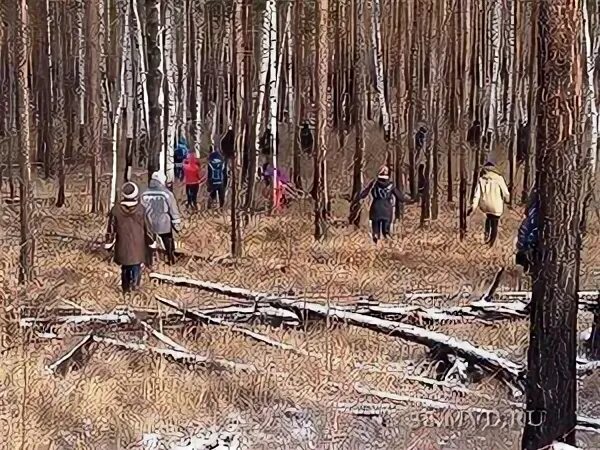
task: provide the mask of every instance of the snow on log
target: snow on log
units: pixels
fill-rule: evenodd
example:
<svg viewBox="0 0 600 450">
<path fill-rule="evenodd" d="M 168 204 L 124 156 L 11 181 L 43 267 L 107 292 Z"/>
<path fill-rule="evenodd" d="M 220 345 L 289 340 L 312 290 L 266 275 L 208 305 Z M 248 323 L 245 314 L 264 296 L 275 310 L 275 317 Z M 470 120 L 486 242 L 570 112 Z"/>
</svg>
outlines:
<svg viewBox="0 0 600 450">
<path fill-rule="evenodd" d="M 256 372 L 256 367 L 253 365 L 238 363 L 222 359 L 214 359 L 192 353 L 168 349 L 164 349 L 147 345 L 143 343 L 137 343 L 127 342 L 112 338 L 96 336 L 94 334 L 93 338 L 94 342 L 102 343 L 122 349 L 142 353 L 153 353 L 164 357 L 173 359 L 174 361 L 190 365 L 214 366 L 218 368 L 229 369 L 252 372 Z"/>
<path fill-rule="evenodd" d="M 245 300 L 257 301 L 263 297 L 269 296 L 269 294 L 257 292 L 242 288 L 232 287 L 223 284 L 196 280 L 184 277 L 179 277 L 156 273 L 150 273 L 149 277 L 150 279 L 165 283 L 170 283 L 175 285 L 196 288 L 210 292 L 224 295 L 233 298 Z"/>
<path fill-rule="evenodd" d="M 264 319 L 268 319 L 273 322 L 284 323 L 288 325 L 299 325 L 299 317 L 294 313 L 284 309 L 280 309 L 269 306 L 240 306 L 232 305 L 230 306 L 209 308 L 195 309 L 196 312 L 212 317 L 218 317 L 223 318 L 227 317 L 231 320 L 235 320 L 236 317 L 258 316 Z"/>
<path fill-rule="evenodd" d="M 74 345 L 69 351 L 46 367 L 47 371 L 53 374 L 60 373 L 65 373 L 71 363 L 80 361 L 84 351 L 93 341 L 92 335 L 88 334 Z"/>
<path fill-rule="evenodd" d="M 389 335 L 398 337 L 430 347 L 436 347 L 447 351 L 472 363 L 480 366 L 490 372 L 499 374 L 508 381 L 522 387 L 524 382 L 525 370 L 524 366 L 505 359 L 492 352 L 481 349 L 469 343 L 438 332 L 431 331 L 415 326 L 372 317 L 367 315 L 343 311 L 335 308 L 331 308 L 315 303 L 292 299 L 266 298 L 262 300 L 276 307 L 283 307 L 306 311 L 322 317 L 327 317 L 344 321 L 352 325 L 361 327 Z"/>
<path fill-rule="evenodd" d="M 64 316 L 39 318 L 35 317 L 29 317 L 21 318 L 19 321 L 20 326 L 24 328 L 65 325 L 97 324 L 108 325 L 115 324 L 119 325 L 131 323 L 131 318 L 125 313 L 93 313 L 89 314 L 71 315 Z"/>
<path fill-rule="evenodd" d="M 142 328 L 153 336 L 160 341 L 177 351 L 187 353 L 191 353 L 188 349 L 182 346 L 167 336 L 155 329 L 147 323 L 139 319 L 132 315 L 132 320 L 139 324 Z"/>
<path fill-rule="evenodd" d="M 191 319 L 199 321 L 203 323 L 210 323 L 228 327 L 230 330 L 247 336 L 257 341 L 277 348 L 293 352 L 305 356 L 309 354 L 305 351 L 297 348 L 291 345 L 272 339 L 269 337 L 232 323 L 219 318 L 211 317 L 210 316 L 191 309 L 185 309 L 173 301 L 157 296 L 155 296 L 155 299 L 162 304 L 175 309 Z"/>
</svg>

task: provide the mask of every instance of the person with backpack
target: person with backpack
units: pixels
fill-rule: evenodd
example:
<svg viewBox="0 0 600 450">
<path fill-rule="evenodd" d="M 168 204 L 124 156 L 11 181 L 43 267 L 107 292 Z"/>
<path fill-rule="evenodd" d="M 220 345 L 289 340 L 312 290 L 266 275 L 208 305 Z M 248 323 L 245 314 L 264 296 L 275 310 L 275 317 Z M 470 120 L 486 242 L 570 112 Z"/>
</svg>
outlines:
<svg viewBox="0 0 600 450">
<path fill-rule="evenodd" d="M 200 185 L 204 181 L 201 172 L 200 160 L 196 156 L 195 152 L 190 152 L 184 162 L 183 165 L 184 180 L 186 188 L 187 203 L 186 205 L 188 209 L 197 210 L 197 197 Z"/>
<path fill-rule="evenodd" d="M 182 219 L 180 215 L 176 200 L 173 194 L 166 186 L 166 178 L 163 172 L 158 171 L 153 173 L 148 187 L 143 193 L 141 199 L 152 232 L 159 236 L 163 243 L 167 256 L 168 264 L 172 266 L 175 262 L 175 246 L 173 234 L 173 230 L 180 232 L 182 228 Z M 150 266 L 152 264 L 153 256 L 151 252 L 148 258 Z"/>
<path fill-rule="evenodd" d="M 189 150 L 185 137 L 181 136 L 175 148 L 174 153 L 174 174 L 176 179 L 183 182 L 183 163 L 188 154 Z"/>
<path fill-rule="evenodd" d="M 486 162 L 481 171 L 481 174 L 476 186 L 472 203 L 467 212 L 467 216 L 471 214 L 477 206 L 486 215 L 485 228 L 485 243 L 492 247 L 497 239 L 500 219 L 504 211 L 504 204 L 509 202 L 510 194 L 504 178 L 497 170 L 495 166 L 492 162 Z"/>
<path fill-rule="evenodd" d="M 227 184 L 227 169 L 226 162 L 222 154 L 218 150 L 213 149 L 208 158 L 207 185 L 209 196 L 208 208 L 211 209 L 218 196 L 219 207 L 223 208 L 225 200 L 225 195 Z"/>
<path fill-rule="evenodd" d="M 307 122 L 304 122 L 300 131 L 299 137 L 300 139 L 300 144 L 303 151 L 306 155 L 311 155 L 312 153 L 314 141 L 312 133 Z"/>
<path fill-rule="evenodd" d="M 530 274 L 533 265 L 536 258 L 536 253 L 538 244 L 539 226 L 539 219 L 540 199 L 537 191 L 534 187 L 530 195 L 526 209 L 524 218 L 519 228 L 516 249 L 515 263 L 523 268 L 524 274 Z"/>
<path fill-rule="evenodd" d="M 123 293 L 127 293 L 138 289 L 141 281 L 141 267 L 146 257 L 147 246 L 154 246 L 154 237 L 148 225 L 144 207 L 139 201 L 139 188 L 134 182 L 126 182 L 121 189 L 122 200 L 117 204 L 113 206 L 110 212 L 105 248 L 109 249 L 114 247 L 114 262 L 121 266 L 121 284 Z"/>
<path fill-rule="evenodd" d="M 370 193 L 372 197 L 372 201 L 369 214 L 372 226 L 372 237 L 375 244 L 377 244 L 381 237 L 385 238 L 389 238 L 393 217 L 394 197 L 401 205 L 404 203 L 413 203 L 412 199 L 397 188 L 392 181 L 389 180 L 389 170 L 387 166 L 383 166 L 379 171 L 377 178 L 369 183 L 359 195 L 358 200 L 364 200 Z"/>
</svg>

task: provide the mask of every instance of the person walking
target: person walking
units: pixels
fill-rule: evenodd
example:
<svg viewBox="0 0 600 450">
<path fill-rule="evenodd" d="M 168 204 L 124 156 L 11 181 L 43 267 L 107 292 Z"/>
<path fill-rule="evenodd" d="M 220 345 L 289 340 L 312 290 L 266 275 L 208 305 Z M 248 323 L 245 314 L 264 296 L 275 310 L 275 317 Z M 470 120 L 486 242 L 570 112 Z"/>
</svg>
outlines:
<svg viewBox="0 0 600 450">
<path fill-rule="evenodd" d="M 183 182 L 183 164 L 189 152 L 188 144 L 185 137 L 181 136 L 178 142 L 175 147 L 174 154 L 174 174 L 176 179 Z"/>
<path fill-rule="evenodd" d="M 504 204 L 509 202 L 510 195 L 504 178 L 497 170 L 495 166 L 492 162 L 486 162 L 482 170 L 476 186 L 472 203 L 466 214 L 470 216 L 477 207 L 486 215 L 485 228 L 485 243 L 492 247 L 497 239 L 499 228 L 499 222 L 504 210 Z"/>
<path fill-rule="evenodd" d="M 519 228 L 516 246 L 516 252 L 515 261 L 516 265 L 522 266 L 524 274 L 531 274 L 531 270 L 537 255 L 536 254 L 538 241 L 539 215 L 540 202 L 539 195 L 535 187 L 531 192 L 525 212 L 525 216 Z"/>
<path fill-rule="evenodd" d="M 148 222 L 151 228 L 152 232 L 158 235 L 163 243 L 167 256 L 168 264 L 175 264 L 175 247 L 173 231 L 180 232 L 182 227 L 182 221 L 177 204 L 176 200 L 172 192 L 165 186 L 166 178 L 162 172 L 158 171 L 153 173 L 148 188 L 142 193 L 141 200 L 146 212 Z M 152 265 L 153 259 L 152 251 L 148 257 L 149 265 Z"/>
<path fill-rule="evenodd" d="M 134 182 L 126 182 L 121 189 L 122 200 L 111 208 L 105 248 L 109 249 L 114 247 L 114 261 L 121 266 L 121 282 L 123 294 L 139 289 L 141 278 L 141 266 L 145 260 L 148 246 L 154 246 L 154 237 L 148 225 L 144 208 L 139 201 L 139 188 Z"/>
<path fill-rule="evenodd" d="M 404 203 L 412 203 L 412 199 L 397 188 L 389 179 L 389 169 L 384 165 L 379 171 L 377 178 L 369 183 L 359 195 L 358 200 L 364 200 L 370 193 L 372 197 L 372 201 L 369 214 L 372 226 L 372 235 L 373 241 L 377 244 L 381 237 L 386 238 L 390 236 L 391 225 L 393 218 L 394 197 L 401 205 Z"/>
<path fill-rule="evenodd" d="M 227 183 L 227 169 L 225 159 L 219 150 L 213 149 L 209 156 L 208 161 L 207 187 L 209 194 L 208 208 L 210 210 L 218 196 L 219 207 L 223 208 L 225 200 L 225 194 Z"/>
<path fill-rule="evenodd" d="M 187 204 L 187 208 L 197 211 L 197 197 L 200 185 L 204 181 L 202 177 L 200 161 L 196 156 L 195 152 L 190 152 L 184 162 L 183 165 L 184 180 L 186 188 Z"/>
</svg>

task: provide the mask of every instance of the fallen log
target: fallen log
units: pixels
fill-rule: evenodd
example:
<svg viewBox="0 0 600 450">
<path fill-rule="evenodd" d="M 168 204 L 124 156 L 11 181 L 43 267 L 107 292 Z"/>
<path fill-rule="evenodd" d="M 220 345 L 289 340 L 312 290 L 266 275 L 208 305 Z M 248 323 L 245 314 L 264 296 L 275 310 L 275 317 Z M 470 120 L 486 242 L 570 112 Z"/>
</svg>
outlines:
<svg viewBox="0 0 600 450">
<path fill-rule="evenodd" d="M 167 336 L 155 329 L 147 323 L 133 316 L 132 319 L 133 320 L 140 325 L 143 329 L 162 342 L 177 351 L 185 353 L 191 353 L 188 349 L 182 346 Z"/>
<path fill-rule="evenodd" d="M 147 345 L 143 343 L 137 343 L 127 342 L 112 338 L 98 336 L 94 335 L 93 338 L 94 342 L 102 343 L 108 345 L 118 348 L 143 353 L 153 353 L 173 360 L 177 362 L 189 365 L 214 366 L 220 368 L 252 372 L 256 372 L 256 368 L 254 365 L 238 363 L 222 359 L 213 359 L 208 357 L 186 352 L 168 349 L 164 349 Z"/>
<path fill-rule="evenodd" d="M 93 341 L 93 336 L 89 334 L 79 341 L 66 353 L 52 363 L 46 366 L 46 370 L 52 374 L 64 374 L 72 362 L 83 364 L 82 363 L 81 359 L 85 350 Z"/>
<path fill-rule="evenodd" d="M 430 347 L 437 347 L 464 359 L 483 368 L 492 374 L 497 373 L 503 378 L 520 387 L 524 388 L 525 367 L 503 358 L 492 352 L 481 349 L 469 343 L 438 332 L 430 331 L 420 327 L 376 318 L 366 315 L 343 311 L 318 304 L 294 299 L 285 299 L 270 298 L 262 300 L 274 306 L 302 310 L 321 316 L 340 320 L 355 326 L 366 328 L 374 331 L 401 338 Z"/>
<path fill-rule="evenodd" d="M 353 389 L 360 394 L 371 396 L 401 404 L 417 404 L 426 408 L 438 410 L 451 411 L 472 412 L 480 414 L 485 417 L 488 427 L 490 424 L 489 419 L 496 417 L 500 420 L 510 419 L 512 426 L 516 425 L 518 430 L 522 429 L 523 417 L 525 408 L 525 404 L 519 403 L 515 403 L 513 408 L 504 410 L 504 411 L 473 407 L 469 405 L 462 405 L 416 397 L 401 395 L 389 392 L 374 390 L 359 384 L 355 384 Z M 591 431 L 596 433 L 600 433 L 600 419 L 595 419 L 584 416 L 577 416 L 577 429 L 583 431 Z M 345 403 L 337 406 L 354 406 L 350 403 Z M 375 408 L 378 405 L 374 404 Z"/>
<path fill-rule="evenodd" d="M 192 309 L 184 309 L 179 305 L 172 301 L 155 295 L 155 299 L 162 304 L 175 309 L 184 315 L 194 320 L 204 323 L 210 323 L 227 327 L 232 331 L 242 334 L 262 343 L 281 349 L 294 352 L 303 356 L 308 356 L 308 353 L 291 345 L 272 339 L 269 337 L 245 328 L 239 326 L 234 323 L 230 322 L 201 313 Z"/>
</svg>

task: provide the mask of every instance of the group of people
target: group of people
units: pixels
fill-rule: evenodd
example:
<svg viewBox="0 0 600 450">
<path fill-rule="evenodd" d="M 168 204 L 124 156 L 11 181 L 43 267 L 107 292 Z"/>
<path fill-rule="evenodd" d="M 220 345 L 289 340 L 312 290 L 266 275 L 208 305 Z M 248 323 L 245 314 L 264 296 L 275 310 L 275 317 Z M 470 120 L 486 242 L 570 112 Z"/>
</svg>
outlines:
<svg viewBox="0 0 600 450">
<path fill-rule="evenodd" d="M 164 249 L 168 264 L 175 264 L 175 246 L 173 232 L 181 232 L 182 220 L 175 196 L 166 184 L 166 178 L 163 172 L 157 171 L 152 176 L 147 189 L 142 192 L 134 182 L 127 182 L 122 186 L 120 202 L 113 206 L 110 213 L 106 249 L 114 248 L 114 261 L 121 266 L 122 290 L 126 292 L 137 289 L 140 284 L 142 265 L 152 268 L 155 250 L 160 246 Z M 200 185 L 206 182 L 209 195 L 208 209 L 218 200 L 219 208 L 224 206 L 227 183 L 227 168 L 226 159 L 219 150 L 213 149 L 208 157 L 206 176 L 202 171 L 200 161 L 195 152 L 188 149 L 186 141 L 181 138 L 175 152 L 175 177 L 185 184 L 188 210 L 197 211 L 197 198 Z M 361 201 L 370 195 L 372 199 L 369 216 L 372 226 L 372 238 L 375 244 L 390 237 L 393 220 L 394 206 L 403 209 L 404 205 L 418 201 L 401 191 L 390 179 L 389 167 L 383 166 L 376 177 L 360 193 L 356 201 Z M 472 202 L 466 214 L 470 215 L 477 207 L 486 215 L 485 226 L 485 243 L 491 247 L 497 241 L 500 219 L 504 211 L 504 205 L 509 202 L 509 191 L 504 178 L 492 162 L 487 162 L 483 167 L 475 187 Z M 519 230 L 516 263 L 522 266 L 526 272 L 530 270 L 537 241 L 537 218 L 539 207 L 539 198 L 534 190 L 526 212 L 526 216 Z M 290 201 L 285 192 L 289 192 L 291 183 L 285 172 L 267 162 L 261 167 L 260 175 L 264 182 L 264 197 L 274 195 L 275 208 L 284 206 Z M 277 186 L 274 192 L 272 187 L 273 179 L 277 179 Z"/>
</svg>

